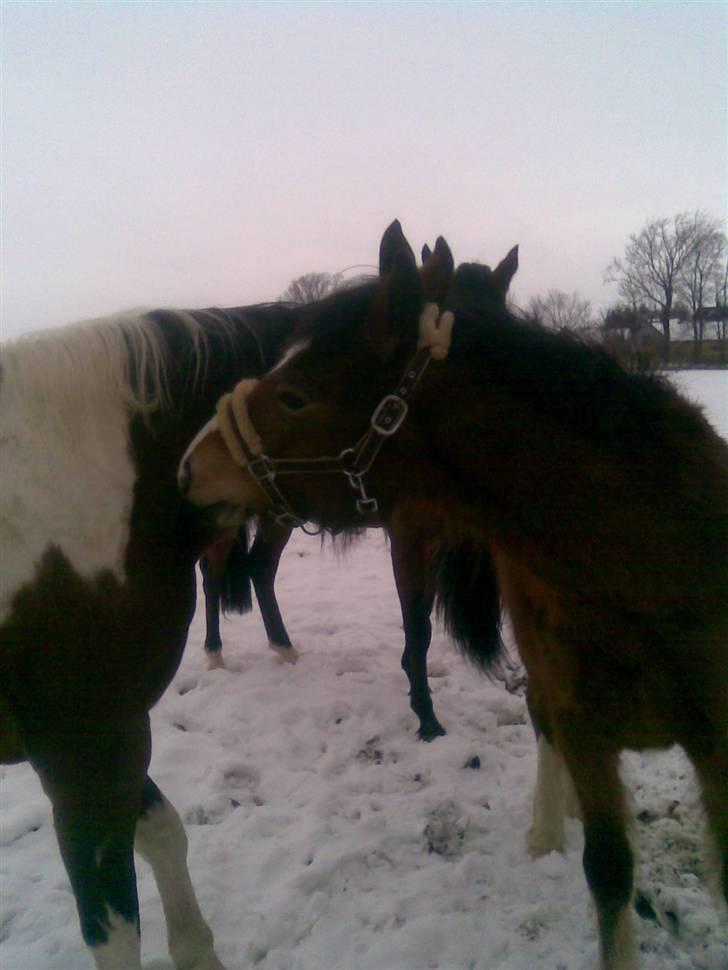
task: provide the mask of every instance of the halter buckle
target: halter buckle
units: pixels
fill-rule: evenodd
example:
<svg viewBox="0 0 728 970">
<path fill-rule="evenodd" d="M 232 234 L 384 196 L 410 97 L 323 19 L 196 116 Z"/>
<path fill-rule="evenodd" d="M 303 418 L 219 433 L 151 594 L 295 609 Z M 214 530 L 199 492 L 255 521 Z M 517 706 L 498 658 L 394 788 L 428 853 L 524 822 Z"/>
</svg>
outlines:
<svg viewBox="0 0 728 970">
<path fill-rule="evenodd" d="M 262 485 L 273 482 L 277 476 L 274 468 L 266 455 L 262 454 L 248 462 L 248 467 L 256 482 Z"/>
<path fill-rule="evenodd" d="M 358 513 L 364 517 L 378 512 L 378 503 L 376 499 L 372 497 L 365 497 L 356 500 L 356 508 Z"/>
<path fill-rule="evenodd" d="M 408 414 L 408 404 L 401 398 L 393 393 L 383 398 L 371 416 L 370 425 L 376 433 L 385 437 L 391 436 L 397 432 Z"/>
<path fill-rule="evenodd" d="M 302 524 L 303 520 L 302 520 L 292 512 L 282 509 L 279 511 L 270 513 L 275 521 L 279 525 L 293 528 L 298 527 Z"/>
</svg>

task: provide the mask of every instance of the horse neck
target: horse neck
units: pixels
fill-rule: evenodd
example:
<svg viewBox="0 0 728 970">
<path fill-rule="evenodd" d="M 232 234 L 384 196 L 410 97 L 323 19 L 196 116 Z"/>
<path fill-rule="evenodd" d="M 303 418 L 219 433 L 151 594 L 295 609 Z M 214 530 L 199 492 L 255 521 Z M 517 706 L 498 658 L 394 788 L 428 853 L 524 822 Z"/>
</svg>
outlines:
<svg viewBox="0 0 728 970">
<path fill-rule="evenodd" d="M 473 367 L 448 362 L 433 381 L 423 384 L 423 398 L 412 418 L 426 428 L 428 454 L 435 456 L 439 472 L 447 477 L 442 505 L 471 533 L 476 532 L 544 571 L 610 588 L 619 582 L 625 596 L 638 594 L 663 603 L 663 591 L 694 583 L 694 562 L 705 560 L 722 583 L 726 582 L 725 551 L 728 517 L 728 449 L 693 407 L 669 391 L 618 376 L 589 385 L 534 375 L 533 380 L 549 381 L 536 395 L 514 383 L 507 371 L 484 374 Z"/>
<path fill-rule="evenodd" d="M 562 542 L 589 543 L 595 530 L 594 509 L 603 509 L 605 477 L 625 501 L 629 493 L 629 474 L 625 474 L 622 456 L 612 449 L 596 446 L 518 394 L 505 379 L 485 379 L 468 366 L 446 364 L 433 381 L 429 382 L 414 417 L 427 429 L 429 455 L 435 456 L 445 504 L 457 510 L 468 530 L 501 536 L 506 542 L 551 554 Z M 601 532 L 612 529 L 615 540 L 620 542 L 620 498 L 615 494 L 613 503 L 604 513 Z"/>
</svg>

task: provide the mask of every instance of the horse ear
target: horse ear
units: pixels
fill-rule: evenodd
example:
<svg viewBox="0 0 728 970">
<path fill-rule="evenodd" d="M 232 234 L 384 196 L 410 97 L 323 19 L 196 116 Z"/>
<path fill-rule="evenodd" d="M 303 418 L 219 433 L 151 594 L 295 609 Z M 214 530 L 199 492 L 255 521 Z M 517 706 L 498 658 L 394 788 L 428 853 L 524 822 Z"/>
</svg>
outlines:
<svg viewBox="0 0 728 970">
<path fill-rule="evenodd" d="M 423 247 L 422 289 L 425 300 L 429 302 L 442 303 L 450 289 L 454 267 L 453 257 L 450 249 L 443 237 L 438 237 L 435 246 L 434 252 L 430 252 L 428 247 Z M 428 252 L 428 258 L 424 258 L 426 248 Z"/>
<path fill-rule="evenodd" d="M 504 299 L 506 295 L 513 277 L 518 269 L 518 254 L 519 248 L 516 244 L 508 253 L 492 273 L 492 279 L 495 286 Z"/>
<path fill-rule="evenodd" d="M 386 229 L 381 240 L 379 254 L 379 268 L 380 276 L 384 276 L 393 271 L 395 261 L 401 252 L 407 254 L 414 267 L 415 261 L 414 254 L 403 233 L 399 220 L 395 219 Z"/>
<path fill-rule="evenodd" d="M 423 265 L 425 264 L 432 254 L 430 247 L 425 243 L 422 248 L 421 257 Z"/>
<path fill-rule="evenodd" d="M 366 340 L 382 360 L 388 360 L 399 354 L 413 353 L 418 337 L 419 317 L 423 303 L 421 279 L 410 248 L 399 252 L 394 258 L 391 270 L 382 280 L 367 323 Z"/>
</svg>

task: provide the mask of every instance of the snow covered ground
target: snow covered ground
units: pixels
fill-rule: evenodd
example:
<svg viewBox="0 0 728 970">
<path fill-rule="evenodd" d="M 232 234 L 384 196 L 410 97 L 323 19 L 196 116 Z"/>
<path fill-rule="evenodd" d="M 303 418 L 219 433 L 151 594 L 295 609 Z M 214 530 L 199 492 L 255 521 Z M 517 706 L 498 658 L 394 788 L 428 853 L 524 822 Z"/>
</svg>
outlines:
<svg viewBox="0 0 728 970">
<path fill-rule="evenodd" d="M 296 666 L 281 664 L 268 649 L 258 613 L 226 621 L 223 628 L 229 670 L 206 672 L 202 651 L 204 617 L 198 609 L 181 670 L 153 713 L 154 752 L 151 773 L 185 818 L 190 840 L 190 866 L 198 895 L 228 970 L 592 970 L 596 960 L 595 932 L 581 865 L 581 824 L 568 823 L 568 852 L 532 862 L 525 847 L 535 769 L 535 746 L 522 699 L 485 680 L 463 661 L 439 631 L 433 639 L 431 669 L 434 703 L 449 734 L 429 745 L 418 742 L 399 661 L 402 633 L 386 543 L 375 531 L 342 557 L 305 535 L 296 535 L 282 561 L 278 590 L 285 621 L 303 657 Z M 727 970 L 728 926 L 698 876 L 704 869 L 703 818 L 691 769 L 678 750 L 654 755 L 625 757 L 625 772 L 635 797 L 635 826 L 640 852 L 638 883 L 658 919 L 638 920 L 644 970 Z M 54 840 L 49 806 L 28 766 L 0 768 L 0 967 L 4 970 L 81 970 L 91 964 L 80 939 L 74 904 Z M 148 868 L 138 862 L 145 970 L 169 970 L 161 906 Z M 680 389 L 704 403 L 715 426 L 728 438 L 728 373 L 677 374 Z"/>
</svg>

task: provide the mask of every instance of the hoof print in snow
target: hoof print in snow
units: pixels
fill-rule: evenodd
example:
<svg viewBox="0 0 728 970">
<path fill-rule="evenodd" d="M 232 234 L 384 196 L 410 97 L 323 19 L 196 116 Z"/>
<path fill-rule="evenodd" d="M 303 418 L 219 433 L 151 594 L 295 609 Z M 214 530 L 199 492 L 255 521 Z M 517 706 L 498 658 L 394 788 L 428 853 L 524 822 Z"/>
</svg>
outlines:
<svg viewBox="0 0 728 970">
<path fill-rule="evenodd" d="M 384 757 L 383 751 L 378 746 L 381 742 L 380 737 L 374 736 L 366 741 L 362 749 L 357 754 L 357 760 L 363 762 L 367 762 L 379 765 L 383 763 Z"/>
<path fill-rule="evenodd" d="M 184 817 L 185 824 L 190 825 L 206 825 L 211 824 L 211 820 L 202 805 L 198 805 L 185 812 Z"/>
<path fill-rule="evenodd" d="M 644 809 L 637 814 L 637 820 L 644 825 L 649 825 L 661 819 L 670 818 L 675 818 L 677 811 L 681 805 L 680 800 L 671 800 L 669 803 L 656 809 Z"/>
<path fill-rule="evenodd" d="M 259 772 L 254 768 L 246 764 L 230 764 L 220 768 L 213 783 L 215 788 L 235 807 L 245 804 L 260 807 L 266 802 L 259 793 L 258 788 L 260 780 Z"/>
<path fill-rule="evenodd" d="M 221 823 L 237 809 L 242 805 L 238 799 L 220 796 L 212 799 L 204 805 L 197 805 L 187 811 L 184 816 L 184 821 L 187 825 L 196 826 L 217 825 Z"/>
<path fill-rule="evenodd" d="M 642 891 L 637 891 L 634 900 L 634 910 L 641 919 L 652 922 L 659 923 L 659 919 L 657 914 L 648 897 Z"/>
<path fill-rule="evenodd" d="M 428 853 L 440 855 L 445 858 L 455 858 L 462 855 L 467 829 L 467 825 L 461 814 L 460 807 L 453 801 L 446 801 L 436 806 L 428 812 L 428 819 L 423 832 Z"/>
</svg>

